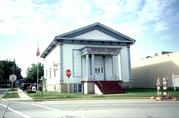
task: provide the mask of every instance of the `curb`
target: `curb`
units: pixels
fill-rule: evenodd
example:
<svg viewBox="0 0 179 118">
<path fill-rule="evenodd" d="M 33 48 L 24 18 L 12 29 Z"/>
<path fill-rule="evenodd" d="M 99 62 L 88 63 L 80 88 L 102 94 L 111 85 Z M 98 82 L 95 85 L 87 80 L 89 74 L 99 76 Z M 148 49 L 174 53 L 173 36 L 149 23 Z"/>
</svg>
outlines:
<svg viewBox="0 0 179 118">
<path fill-rule="evenodd" d="M 17 99 L 9 98 L 5 98 L 7 99 L 2 99 L 0 100 L 8 101 L 12 101 L 25 102 L 33 102 L 33 100 L 25 100 Z"/>
</svg>

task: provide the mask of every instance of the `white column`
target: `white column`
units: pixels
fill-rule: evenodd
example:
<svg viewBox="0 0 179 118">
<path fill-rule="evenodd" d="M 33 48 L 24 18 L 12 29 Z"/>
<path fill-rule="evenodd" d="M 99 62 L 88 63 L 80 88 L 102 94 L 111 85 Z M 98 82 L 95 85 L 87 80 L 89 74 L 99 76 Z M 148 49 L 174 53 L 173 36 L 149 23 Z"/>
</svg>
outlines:
<svg viewBox="0 0 179 118">
<path fill-rule="evenodd" d="M 91 63 L 92 61 L 92 69 L 91 67 L 92 71 L 91 69 L 92 75 L 92 79 L 96 79 L 94 77 L 94 54 L 92 54 Z"/>
<path fill-rule="evenodd" d="M 63 71 L 63 44 L 60 44 L 60 82 L 63 82 L 64 81 L 63 74 L 64 74 Z"/>
<path fill-rule="evenodd" d="M 118 55 L 118 68 L 119 80 L 122 80 L 122 63 L 121 59 L 122 61 L 121 56 L 121 50 L 120 53 Z"/>
<path fill-rule="evenodd" d="M 89 54 L 86 54 L 86 80 L 90 79 L 89 78 Z"/>
<path fill-rule="evenodd" d="M 131 64 L 130 51 L 130 46 L 127 47 L 128 58 L 128 62 L 129 74 L 129 80 L 133 79 L 131 77 Z"/>
<path fill-rule="evenodd" d="M 84 94 L 88 94 L 88 83 L 86 82 L 85 81 L 83 85 L 84 89 L 83 88 L 84 92 L 83 90 Z"/>
<path fill-rule="evenodd" d="M 104 80 L 106 80 L 106 70 L 105 57 L 107 56 L 103 56 L 103 70 L 104 76 Z"/>
<path fill-rule="evenodd" d="M 116 78 L 117 76 L 116 68 L 117 66 L 117 61 L 116 63 L 117 59 L 117 56 L 112 55 L 114 56 L 112 56 L 113 64 L 113 76 L 114 78 L 112 79 L 118 79 Z"/>
<path fill-rule="evenodd" d="M 85 77 L 86 82 L 84 82 L 84 94 L 88 94 L 88 83 L 87 82 L 89 78 L 89 69 L 90 71 L 89 66 L 89 54 L 86 54 L 86 70 L 85 68 L 86 72 L 86 79 Z"/>
<path fill-rule="evenodd" d="M 114 80 L 115 74 L 115 67 L 114 60 L 114 56 L 112 54 L 112 60 L 111 58 L 112 62 L 112 80 Z"/>
</svg>

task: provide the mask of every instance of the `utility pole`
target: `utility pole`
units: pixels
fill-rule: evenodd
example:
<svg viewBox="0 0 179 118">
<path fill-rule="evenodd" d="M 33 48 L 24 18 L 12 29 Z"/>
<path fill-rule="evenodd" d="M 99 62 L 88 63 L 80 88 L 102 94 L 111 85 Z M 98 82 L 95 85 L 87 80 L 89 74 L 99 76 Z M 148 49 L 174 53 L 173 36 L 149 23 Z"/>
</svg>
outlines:
<svg viewBox="0 0 179 118">
<path fill-rule="evenodd" d="M 38 90 L 38 84 L 39 76 L 39 72 L 38 61 L 37 64 L 37 92 Z"/>
<path fill-rule="evenodd" d="M 16 72 L 16 67 L 15 60 L 14 58 L 13 69 L 13 74 L 17 73 Z"/>
<path fill-rule="evenodd" d="M 39 45 L 39 41 L 37 44 L 37 54 L 36 52 L 37 60 L 37 90 L 38 92 L 38 87 L 39 75 L 39 65 L 38 67 L 39 63 L 39 59 L 40 53 Z"/>
</svg>

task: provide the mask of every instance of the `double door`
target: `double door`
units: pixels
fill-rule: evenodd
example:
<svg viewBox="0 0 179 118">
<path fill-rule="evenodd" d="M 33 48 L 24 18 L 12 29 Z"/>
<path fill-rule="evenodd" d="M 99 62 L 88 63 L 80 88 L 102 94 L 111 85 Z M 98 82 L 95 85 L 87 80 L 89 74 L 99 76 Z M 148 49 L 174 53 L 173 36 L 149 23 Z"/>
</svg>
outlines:
<svg viewBox="0 0 179 118">
<path fill-rule="evenodd" d="M 95 56 L 94 70 L 95 81 L 96 80 L 104 80 L 104 61 L 102 56 Z"/>
</svg>

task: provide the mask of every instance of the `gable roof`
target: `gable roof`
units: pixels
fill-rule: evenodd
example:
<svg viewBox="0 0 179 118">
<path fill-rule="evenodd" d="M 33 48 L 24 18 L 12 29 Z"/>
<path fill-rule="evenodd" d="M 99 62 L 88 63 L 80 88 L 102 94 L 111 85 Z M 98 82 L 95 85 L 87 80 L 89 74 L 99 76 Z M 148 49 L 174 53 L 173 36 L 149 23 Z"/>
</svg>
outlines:
<svg viewBox="0 0 179 118">
<path fill-rule="evenodd" d="M 79 44 L 79 43 L 90 44 L 101 44 L 102 42 L 103 46 L 105 44 L 110 44 L 119 45 L 121 43 L 127 43 L 125 44 L 130 45 L 136 42 L 135 41 L 135 40 L 121 33 L 106 26 L 98 22 L 95 23 L 81 28 L 62 34 L 55 37 L 55 38 L 42 54 L 41 57 L 44 58 L 47 56 L 56 45 L 58 42 L 61 43 L 75 43 L 75 42 Z M 90 39 L 86 39 L 74 38 L 82 34 L 92 31 L 93 30 L 98 30 L 108 35 L 117 39 L 118 39 L 117 41 L 111 40 L 113 41 L 100 40 Z"/>
<path fill-rule="evenodd" d="M 115 38 L 120 40 L 124 40 L 128 41 L 135 42 L 135 40 L 121 33 L 106 26 L 98 22 L 95 23 L 81 28 L 65 33 L 60 35 L 59 35 L 55 37 L 56 39 L 65 38 L 72 38 L 88 32 L 96 29 Z"/>
</svg>

